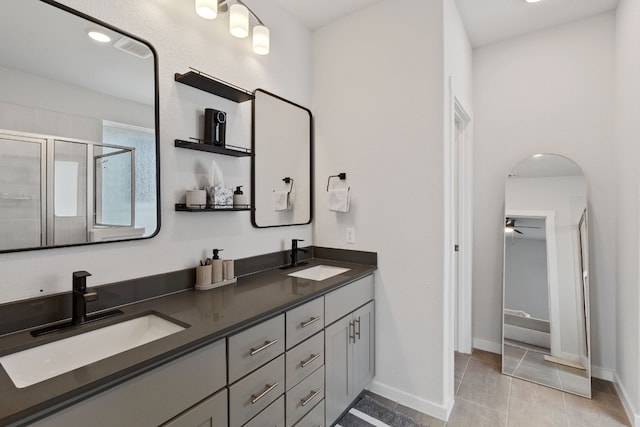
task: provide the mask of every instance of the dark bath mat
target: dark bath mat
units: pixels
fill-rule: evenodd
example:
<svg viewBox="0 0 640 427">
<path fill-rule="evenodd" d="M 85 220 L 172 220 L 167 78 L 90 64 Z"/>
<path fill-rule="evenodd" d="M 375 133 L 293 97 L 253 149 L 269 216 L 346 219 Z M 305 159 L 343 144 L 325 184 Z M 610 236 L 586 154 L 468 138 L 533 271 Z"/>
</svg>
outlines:
<svg viewBox="0 0 640 427">
<path fill-rule="evenodd" d="M 417 423 L 407 416 L 389 408 L 383 405 L 368 395 L 364 395 L 336 424 L 336 427 L 382 427 L 386 426 L 393 427 L 429 427 Z"/>
</svg>

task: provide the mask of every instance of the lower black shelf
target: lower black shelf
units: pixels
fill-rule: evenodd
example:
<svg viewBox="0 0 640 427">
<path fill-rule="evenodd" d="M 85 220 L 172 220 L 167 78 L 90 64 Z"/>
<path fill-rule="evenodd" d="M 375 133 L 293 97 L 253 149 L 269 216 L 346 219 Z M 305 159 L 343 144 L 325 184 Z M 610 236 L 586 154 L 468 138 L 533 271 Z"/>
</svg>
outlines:
<svg viewBox="0 0 640 427">
<path fill-rule="evenodd" d="M 221 212 L 244 211 L 249 211 L 253 209 L 250 207 L 231 207 L 233 208 L 221 207 L 208 206 L 201 208 L 195 208 L 187 207 L 186 204 L 175 204 L 175 210 L 185 212 Z"/>
</svg>

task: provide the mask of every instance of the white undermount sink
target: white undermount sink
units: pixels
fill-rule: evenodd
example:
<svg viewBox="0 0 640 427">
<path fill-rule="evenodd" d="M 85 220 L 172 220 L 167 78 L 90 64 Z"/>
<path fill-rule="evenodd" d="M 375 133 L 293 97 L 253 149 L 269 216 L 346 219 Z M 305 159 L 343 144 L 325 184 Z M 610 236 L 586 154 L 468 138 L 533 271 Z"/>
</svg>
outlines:
<svg viewBox="0 0 640 427">
<path fill-rule="evenodd" d="M 150 342 L 186 329 L 184 327 L 154 314 L 149 314 L 63 339 L 1 357 L 0 362 L 17 388 L 24 388 L 48 379 Z"/>
<path fill-rule="evenodd" d="M 350 270 L 349 268 L 345 268 L 332 266 L 322 265 L 318 265 L 313 267 L 287 274 L 289 276 L 317 281 L 321 281 L 332 277 Z"/>
</svg>

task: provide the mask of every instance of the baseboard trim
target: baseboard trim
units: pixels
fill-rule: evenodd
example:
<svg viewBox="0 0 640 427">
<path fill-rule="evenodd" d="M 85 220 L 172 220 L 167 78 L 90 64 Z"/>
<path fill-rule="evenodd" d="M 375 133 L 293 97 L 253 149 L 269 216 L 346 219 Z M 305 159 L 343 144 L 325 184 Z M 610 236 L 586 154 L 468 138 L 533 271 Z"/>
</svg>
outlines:
<svg viewBox="0 0 640 427">
<path fill-rule="evenodd" d="M 622 403 L 625 410 L 627 416 L 631 422 L 632 427 L 640 427 L 640 413 L 636 412 L 635 408 L 631 401 L 630 401 L 617 373 L 614 373 L 614 385 Z"/>
<path fill-rule="evenodd" d="M 591 373 L 592 377 L 612 382 L 614 382 L 614 374 L 613 370 L 592 365 L 591 369 Z"/>
<path fill-rule="evenodd" d="M 418 397 L 379 382 L 375 380 L 369 385 L 368 390 L 370 391 L 400 404 L 447 422 L 455 401 L 451 401 L 449 405 L 440 405 Z"/>
<path fill-rule="evenodd" d="M 498 354 L 502 354 L 502 344 L 494 342 L 477 338 L 473 338 L 473 347 L 477 349 L 489 352 Z"/>
</svg>

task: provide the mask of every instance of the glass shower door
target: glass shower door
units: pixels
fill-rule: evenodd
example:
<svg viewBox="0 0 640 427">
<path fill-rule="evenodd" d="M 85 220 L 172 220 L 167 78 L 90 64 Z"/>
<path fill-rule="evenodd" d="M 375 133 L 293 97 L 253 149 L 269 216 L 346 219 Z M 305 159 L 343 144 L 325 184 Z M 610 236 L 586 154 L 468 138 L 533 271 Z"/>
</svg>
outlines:
<svg viewBox="0 0 640 427">
<path fill-rule="evenodd" d="M 0 134 L 0 250 L 8 250 L 34 248 L 44 245 L 45 231 L 43 194 L 44 190 L 44 174 L 45 166 L 44 161 L 46 150 L 45 140 L 4 134 Z"/>
</svg>

